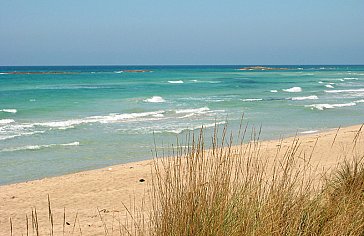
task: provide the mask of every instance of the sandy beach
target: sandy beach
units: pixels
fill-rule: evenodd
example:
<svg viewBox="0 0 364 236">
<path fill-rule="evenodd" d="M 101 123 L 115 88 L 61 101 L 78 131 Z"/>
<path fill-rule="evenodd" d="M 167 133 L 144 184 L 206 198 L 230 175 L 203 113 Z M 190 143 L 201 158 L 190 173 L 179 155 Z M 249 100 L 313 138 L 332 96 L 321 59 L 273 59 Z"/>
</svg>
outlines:
<svg viewBox="0 0 364 236">
<path fill-rule="evenodd" d="M 134 204 L 147 210 L 149 205 L 146 197 L 150 186 L 152 160 L 112 166 L 107 168 L 100 169 L 21 183 L 0 186 L 0 235 L 9 235 L 10 229 L 10 217 L 13 225 L 13 235 L 26 234 L 26 216 L 30 217 L 33 208 L 37 209 L 39 225 L 48 227 L 48 204 L 47 197 L 49 193 L 55 225 L 62 225 L 64 208 L 66 213 L 66 232 L 72 232 L 76 235 L 80 234 L 80 227 L 83 235 L 105 235 L 105 230 L 102 219 L 110 232 L 117 227 L 119 218 L 124 223 L 126 211 L 122 203 L 129 206 Z M 298 136 L 300 144 L 299 151 L 303 153 L 312 154 L 311 165 L 317 165 L 319 170 L 323 173 L 334 167 L 346 157 L 350 158 L 356 153 L 364 154 L 364 135 L 358 132 L 362 125 L 339 128 L 319 133 Z M 260 144 L 266 155 L 274 156 L 277 151 L 277 146 L 282 144 L 281 152 L 291 145 L 294 137 L 290 137 L 282 140 L 265 141 Z M 57 227 L 55 231 L 62 232 L 61 228 Z M 316 144 L 315 150 L 311 151 Z M 141 179 L 146 180 L 141 183 Z"/>
</svg>

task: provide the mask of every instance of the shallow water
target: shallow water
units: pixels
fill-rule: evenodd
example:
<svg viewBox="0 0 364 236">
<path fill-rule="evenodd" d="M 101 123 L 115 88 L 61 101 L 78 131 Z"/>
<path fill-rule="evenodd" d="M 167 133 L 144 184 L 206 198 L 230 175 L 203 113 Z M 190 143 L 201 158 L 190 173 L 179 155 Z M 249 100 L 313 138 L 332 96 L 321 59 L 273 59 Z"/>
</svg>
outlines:
<svg viewBox="0 0 364 236">
<path fill-rule="evenodd" d="M 364 66 L 284 66 L 290 70 L 258 71 L 239 71 L 240 66 L 95 66 L 91 67 L 0 67 L 0 184 L 12 183 L 112 165 L 151 158 L 155 139 L 158 147 L 174 144 L 178 135 L 182 140 L 190 130 L 198 130 L 203 124 L 209 134 L 216 123 L 222 125 L 227 119 L 231 130 L 237 130 L 243 113 L 246 121 L 258 127 L 262 125 L 263 129 L 262 138 L 266 139 L 299 133 L 311 133 L 329 128 L 362 123 L 364 119 Z M 136 69 L 151 70 L 147 72 L 134 73 L 122 71 Z M 21 72 L 45 72 L 40 74 L 9 74 L 14 71 Z"/>
</svg>

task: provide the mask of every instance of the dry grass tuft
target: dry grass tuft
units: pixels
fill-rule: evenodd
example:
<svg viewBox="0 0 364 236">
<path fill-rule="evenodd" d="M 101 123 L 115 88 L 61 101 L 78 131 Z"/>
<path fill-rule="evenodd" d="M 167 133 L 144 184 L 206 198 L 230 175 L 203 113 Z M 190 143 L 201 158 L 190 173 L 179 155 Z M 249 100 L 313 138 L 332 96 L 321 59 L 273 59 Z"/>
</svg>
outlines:
<svg viewBox="0 0 364 236">
<path fill-rule="evenodd" d="M 289 148 L 283 150 L 279 144 L 276 156 L 267 155 L 260 145 L 259 136 L 253 131 L 248 144 L 243 144 L 247 128 L 237 135 L 239 146 L 232 147 L 234 135 L 227 135 L 226 125 L 221 132 L 217 127 L 212 139 L 212 148 L 206 148 L 203 128 L 197 138 L 193 134 L 187 137 L 188 146 L 179 146 L 173 150 L 173 157 L 154 158 L 150 195 L 151 207 L 146 215 L 139 211 L 134 204 L 130 209 L 124 205 L 127 212 L 126 223 L 122 222 L 113 215 L 112 226 L 106 224 L 99 209 L 98 213 L 106 235 L 230 235 L 364 235 L 364 153 L 358 153 L 318 180 L 319 173 L 310 162 L 313 150 L 309 154 L 299 151 L 300 143 L 298 138 L 294 139 Z M 27 219 L 27 234 L 40 235 L 37 213 L 36 209 L 32 211 L 29 228 Z M 54 221 L 49 198 L 48 199 L 49 235 L 54 235 L 53 228 Z M 72 235 L 77 232 L 76 226 L 79 222 L 76 214 L 72 233 L 65 233 L 64 228 L 66 215 L 64 210 L 63 227 L 63 235 Z M 354 146 L 362 145 L 357 138 Z M 81 226 L 78 233 L 82 235 Z"/>
<path fill-rule="evenodd" d="M 153 210 L 151 214 L 149 228 L 144 235 L 364 235 L 364 173 L 363 156 L 359 156 L 342 164 L 326 178 L 320 181 L 314 180 L 317 175 L 315 167 L 310 165 L 310 156 L 305 153 L 299 153 L 299 140 L 295 139 L 287 150 L 277 150 L 284 153 L 283 157 L 265 155 L 258 142 L 254 140 L 247 145 L 241 145 L 238 149 L 231 146 L 233 136 L 226 140 L 226 126 L 222 134 L 222 140 L 218 141 L 216 131 L 213 141 L 212 149 L 206 150 L 202 131 L 196 143 L 193 136 L 191 148 L 187 150 L 177 149 L 175 158 L 163 158 L 155 159 L 154 180 L 152 186 Z"/>
</svg>

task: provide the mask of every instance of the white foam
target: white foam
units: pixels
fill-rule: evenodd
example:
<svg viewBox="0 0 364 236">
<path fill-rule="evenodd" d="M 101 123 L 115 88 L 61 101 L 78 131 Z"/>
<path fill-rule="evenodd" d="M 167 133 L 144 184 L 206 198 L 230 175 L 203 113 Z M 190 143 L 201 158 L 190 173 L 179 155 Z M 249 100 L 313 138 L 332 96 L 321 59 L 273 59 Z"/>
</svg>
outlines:
<svg viewBox="0 0 364 236">
<path fill-rule="evenodd" d="M 7 135 L 9 134 L 5 135 L 1 135 L 0 133 L 0 140 L 4 140 L 16 138 L 16 137 L 27 136 L 35 134 L 43 133 L 46 131 L 36 131 L 32 132 L 22 132 L 17 134 Z M 1 133 L 3 133 L 2 131 Z"/>
<path fill-rule="evenodd" d="M 353 101 L 356 103 L 364 103 L 364 99 L 360 99 L 362 100 Z"/>
<path fill-rule="evenodd" d="M 351 93 L 360 92 L 364 92 L 364 88 L 359 88 L 361 89 L 356 89 L 340 90 L 325 90 L 326 93 Z"/>
<path fill-rule="evenodd" d="M 185 83 L 181 80 L 176 80 L 174 81 L 168 81 L 168 83 L 175 84 L 181 84 Z"/>
<path fill-rule="evenodd" d="M 322 84 L 323 84 L 323 81 L 320 81 L 317 83 Z"/>
<path fill-rule="evenodd" d="M 31 150 L 29 151 L 39 150 L 41 149 L 54 147 L 61 146 L 67 147 L 68 146 L 78 146 L 81 144 L 78 142 L 74 142 L 70 143 L 60 144 L 56 144 L 38 145 L 29 145 L 20 147 L 12 148 L 6 148 L 1 150 L 0 152 L 7 152 L 20 151 L 24 151 Z"/>
<path fill-rule="evenodd" d="M 198 80 L 191 80 L 191 82 L 198 82 Z"/>
<path fill-rule="evenodd" d="M 153 96 L 153 97 L 143 100 L 144 102 L 157 103 L 163 103 L 166 101 L 160 96 Z"/>
<path fill-rule="evenodd" d="M 304 107 L 308 107 L 312 109 L 316 109 L 320 110 L 331 109 L 343 107 L 347 107 L 354 106 L 357 104 L 354 102 L 349 102 L 351 103 L 337 104 L 317 104 L 307 105 Z"/>
<path fill-rule="evenodd" d="M 208 107 L 201 107 L 203 108 L 189 109 L 180 109 L 175 111 L 176 114 L 180 114 L 193 113 L 203 113 L 210 110 Z"/>
<path fill-rule="evenodd" d="M 156 114 L 151 116 L 154 116 L 152 117 L 161 118 L 165 116 L 162 114 Z"/>
<path fill-rule="evenodd" d="M 0 112 L 13 113 L 17 113 L 17 110 L 15 109 L 0 109 Z"/>
<path fill-rule="evenodd" d="M 225 124 L 226 122 L 224 121 L 220 121 L 222 122 L 212 123 L 205 125 L 196 126 L 188 128 L 179 128 L 170 130 L 166 130 L 165 132 L 170 133 L 180 134 L 181 133 L 184 131 L 191 131 L 203 128 L 209 128 L 214 127 L 218 125 Z"/>
<path fill-rule="evenodd" d="M 1 72 L 0 74 L 7 74 L 9 73 L 5 73 Z"/>
<path fill-rule="evenodd" d="M 123 71 L 116 71 L 113 73 L 123 73 Z"/>
<path fill-rule="evenodd" d="M 301 132 L 299 133 L 303 134 L 311 134 L 316 133 L 319 131 L 317 130 L 310 130 Z"/>
<path fill-rule="evenodd" d="M 283 89 L 283 91 L 288 92 L 296 93 L 297 92 L 302 92 L 302 88 L 300 87 L 294 87 L 287 89 Z"/>
<path fill-rule="evenodd" d="M 330 84 L 326 84 L 328 85 L 325 85 L 325 87 L 329 88 L 333 88 L 335 87 Z"/>
<path fill-rule="evenodd" d="M 72 129 L 76 127 L 74 126 L 70 125 L 72 126 L 66 126 L 60 127 L 57 129 L 62 130 Z"/>
<path fill-rule="evenodd" d="M 9 124 L 15 122 L 13 119 L 0 119 L 0 125 L 4 125 Z"/>
<path fill-rule="evenodd" d="M 292 97 L 291 100 L 316 100 L 319 98 L 315 95 L 310 95 L 312 96 L 300 97 Z"/>
<path fill-rule="evenodd" d="M 348 77 L 350 78 L 345 78 L 342 80 L 358 80 L 358 78 L 354 78 L 350 77 L 352 78 Z"/>
<path fill-rule="evenodd" d="M 70 143 L 62 144 L 58 144 L 61 146 L 79 146 L 80 144 L 80 142 L 76 142 L 78 141 Z"/>
<path fill-rule="evenodd" d="M 127 122 L 150 121 L 157 121 L 163 119 L 163 113 L 166 111 L 160 110 L 160 111 L 137 113 L 111 114 L 103 116 L 95 116 L 87 117 L 83 119 L 74 119 L 59 121 L 54 121 L 31 123 L 13 123 L 16 122 L 12 119 L 4 119 L 0 120 L 0 140 L 10 139 L 23 136 L 27 136 L 35 134 L 43 133 L 53 129 L 64 130 L 74 128 L 78 125 L 94 123 L 114 123 Z"/>
<path fill-rule="evenodd" d="M 38 126 L 63 129 L 64 127 L 71 128 L 72 126 L 84 124 L 95 123 L 114 123 L 121 122 L 138 120 L 138 119 L 146 117 L 152 117 L 159 114 L 163 114 L 165 112 L 162 110 L 153 112 L 133 113 L 126 113 L 120 114 L 116 113 L 112 113 L 108 115 L 102 116 L 95 116 L 87 117 L 83 119 L 74 119 L 63 121 L 52 121 L 48 122 L 36 123 L 30 124 L 33 126 Z"/>
<path fill-rule="evenodd" d="M 271 93 L 277 93 L 279 91 L 275 90 L 270 90 Z"/>
<path fill-rule="evenodd" d="M 242 101 L 247 102 L 260 101 L 264 100 L 260 98 L 256 98 L 258 99 L 242 99 Z"/>
</svg>

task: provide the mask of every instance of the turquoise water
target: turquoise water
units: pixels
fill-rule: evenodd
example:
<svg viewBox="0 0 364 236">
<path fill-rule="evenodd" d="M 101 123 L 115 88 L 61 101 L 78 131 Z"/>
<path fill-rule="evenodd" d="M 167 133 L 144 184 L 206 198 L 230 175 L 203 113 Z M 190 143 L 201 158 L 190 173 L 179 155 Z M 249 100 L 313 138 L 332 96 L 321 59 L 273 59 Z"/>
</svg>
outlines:
<svg viewBox="0 0 364 236">
<path fill-rule="evenodd" d="M 284 66 L 290 70 L 274 71 L 239 71 L 240 66 L 95 66 L 93 67 L 0 67 L 0 185 L 62 174 L 151 158 L 155 139 L 158 146 L 166 146 L 176 143 L 176 136 L 183 137 L 191 130 L 197 130 L 203 124 L 210 133 L 215 123 L 222 124 L 227 120 L 231 129 L 238 129 L 241 115 L 245 113 L 245 121 L 263 127 L 262 138 L 266 139 L 299 133 L 312 133 L 329 128 L 362 123 L 364 119 L 364 66 Z M 70 72 L 62 74 L 12 74 L 8 72 L 23 72 Z M 122 72 L 136 69 L 150 70 L 150 72 L 138 73 Z"/>
</svg>

